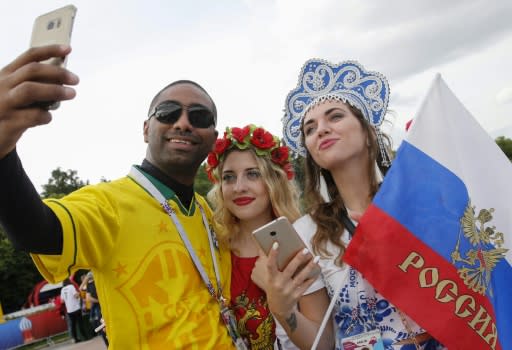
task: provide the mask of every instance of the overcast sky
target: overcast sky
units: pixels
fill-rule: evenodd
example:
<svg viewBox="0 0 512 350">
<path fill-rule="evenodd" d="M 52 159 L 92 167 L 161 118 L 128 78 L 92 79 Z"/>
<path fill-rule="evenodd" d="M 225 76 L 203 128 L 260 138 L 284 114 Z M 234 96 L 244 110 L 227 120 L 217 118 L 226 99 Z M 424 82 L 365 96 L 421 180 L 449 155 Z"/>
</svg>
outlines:
<svg viewBox="0 0 512 350">
<path fill-rule="evenodd" d="M 72 3 L 78 8 L 72 41 L 73 50 L 67 66 L 81 78 L 76 99 L 62 104 L 51 124 L 27 131 L 17 146 L 25 168 L 39 191 L 56 167 L 77 170 L 80 178 L 95 183 L 102 177 L 114 179 L 127 174 L 131 164 L 140 163 L 144 157 L 146 145 L 143 141 L 142 128 L 150 100 L 159 89 L 178 78 L 195 80 L 204 86 L 215 100 L 219 111 L 218 129 L 222 132 L 226 126 L 240 126 L 253 122 L 281 135 L 281 119 L 285 96 L 297 83 L 298 72 L 306 59 L 317 57 L 333 61 L 356 60 L 368 69 L 379 71 L 389 78 L 391 90 L 390 107 L 395 113 L 391 133 L 399 142 L 406 121 L 413 117 L 436 73 L 440 73 L 449 86 L 485 129 L 493 136 L 506 132 L 512 136 L 512 0 L 450 0 L 399 0 L 377 1 L 345 0 L 250 0 L 184 1 L 128 0 L 118 1 L 76 0 Z M 18 0 L 0 2 L 0 44 L 0 65 L 4 66 L 28 47 L 34 17 L 70 3 L 54 0 Z"/>
</svg>

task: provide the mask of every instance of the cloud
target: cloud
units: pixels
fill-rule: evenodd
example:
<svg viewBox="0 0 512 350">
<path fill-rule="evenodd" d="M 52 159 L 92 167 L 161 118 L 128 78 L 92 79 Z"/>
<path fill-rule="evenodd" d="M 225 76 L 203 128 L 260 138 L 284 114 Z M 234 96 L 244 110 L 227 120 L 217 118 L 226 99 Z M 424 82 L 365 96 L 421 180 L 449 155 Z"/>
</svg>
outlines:
<svg viewBox="0 0 512 350">
<path fill-rule="evenodd" d="M 394 106 L 412 106 L 416 105 L 419 96 L 405 95 L 398 92 L 393 92 L 393 93 L 390 98 L 390 104 Z"/>
<path fill-rule="evenodd" d="M 511 138 L 512 140 L 512 125 L 509 125 L 507 126 L 494 131 L 490 132 L 491 137 L 496 138 L 500 136 L 503 136 L 507 138 Z"/>
<path fill-rule="evenodd" d="M 499 103 L 503 104 L 507 104 L 512 102 L 512 87 L 504 87 L 496 96 L 496 101 Z"/>
<path fill-rule="evenodd" d="M 361 2 L 347 1 L 322 0 L 321 8 L 308 9 L 300 14 L 292 11 L 300 7 L 291 2 L 283 1 L 279 9 L 282 15 L 277 17 L 281 31 L 288 41 L 288 47 L 313 47 L 328 58 L 332 57 L 336 60 L 351 59 L 359 60 L 366 66 L 380 71 L 391 79 L 403 79 L 441 64 L 452 62 L 461 57 L 479 52 L 512 33 L 512 27 L 509 23 L 512 16 L 512 2 L 505 0 L 494 1 L 492 6 L 481 0 L 463 1 L 419 1 L 409 2 L 394 0 L 365 6 Z M 291 12 L 294 16 L 286 16 Z"/>
<path fill-rule="evenodd" d="M 440 70 L 470 109 L 485 117 L 482 123 L 497 129 L 510 119 L 512 104 L 498 104 L 495 87 L 511 86 L 512 72 L 495 67 L 507 67 L 512 53 L 512 0 L 496 0 L 491 3 L 483 0 L 389 0 L 385 2 L 362 2 L 358 0 L 222 0 L 214 4 L 207 0 L 187 2 L 123 1 L 73 0 L 79 11 L 73 35 L 73 52 L 69 62 L 70 69 L 81 76 L 77 99 L 63 104 L 50 125 L 30 130 L 18 146 L 27 171 L 37 183 L 45 183 L 55 166 L 78 170 L 80 177 L 95 181 L 102 176 L 112 179 L 125 174 L 128 165 L 143 159 L 146 145 L 142 141 L 142 122 L 153 94 L 172 80 L 183 78 L 195 80 L 204 86 L 216 101 L 219 112 L 219 130 L 249 121 L 258 122 L 274 133 L 279 134 L 285 95 L 296 85 L 300 68 L 307 58 L 318 57 L 334 61 L 353 59 L 360 61 L 367 69 L 379 71 L 388 77 L 391 85 L 390 109 L 397 114 L 386 127 L 397 145 L 404 132 L 404 124 L 412 116 L 434 73 Z M 61 5 L 60 0 L 43 1 L 18 0 L 14 2 L 0 2 L 0 13 L 9 13 L 0 24 L 0 38 L 4 46 L 0 59 L 6 64 L 28 46 L 33 19 L 38 15 Z M 63 150 L 61 144 L 74 145 Z M 39 160 L 44 152 L 46 161 Z"/>
</svg>

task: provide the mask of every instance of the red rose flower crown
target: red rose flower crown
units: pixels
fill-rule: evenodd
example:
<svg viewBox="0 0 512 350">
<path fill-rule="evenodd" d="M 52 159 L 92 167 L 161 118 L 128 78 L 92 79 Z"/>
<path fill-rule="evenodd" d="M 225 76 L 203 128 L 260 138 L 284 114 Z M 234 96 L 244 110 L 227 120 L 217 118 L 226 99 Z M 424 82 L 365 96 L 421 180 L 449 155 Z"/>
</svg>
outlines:
<svg viewBox="0 0 512 350">
<path fill-rule="evenodd" d="M 263 128 L 251 124 L 241 128 L 235 127 L 231 128 L 227 127 L 223 137 L 216 140 L 214 150 L 208 154 L 206 171 L 210 180 L 214 183 L 218 182 L 220 178 L 215 171 L 221 160 L 222 161 L 226 152 L 230 149 L 236 148 L 240 150 L 245 150 L 252 147 L 256 154 L 261 157 L 270 157 L 271 161 L 280 166 L 285 172 L 289 181 L 294 177 L 293 168 L 290 162 L 291 158 L 288 146 L 282 145 L 281 140 Z"/>
</svg>

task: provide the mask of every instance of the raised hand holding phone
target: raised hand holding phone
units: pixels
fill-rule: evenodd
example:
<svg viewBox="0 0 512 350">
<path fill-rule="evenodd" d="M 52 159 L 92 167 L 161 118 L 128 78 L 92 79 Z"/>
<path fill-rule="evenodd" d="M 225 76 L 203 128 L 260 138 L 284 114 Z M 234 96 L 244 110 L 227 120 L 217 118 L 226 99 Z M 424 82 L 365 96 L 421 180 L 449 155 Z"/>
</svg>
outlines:
<svg viewBox="0 0 512 350">
<path fill-rule="evenodd" d="M 49 45 L 51 46 L 34 47 L 26 51 L 0 70 L 0 160 L 12 151 L 23 133 L 29 128 L 49 123 L 52 115 L 47 110 L 52 101 L 60 101 L 72 99 L 76 96 L 75 90 L 69 86 L 78 84 L 78 77 L 60 66 L 39 63 L 45 62 L 55 57 L 66 57 L 71 51 L 70 45 Z"/>
<path fill-rule="evenodd" d="M 71 36 L 77 9 L 72 5 L 68 5 L 39 16 L 35 19 L 30 43 L 30 47 L 38 47 L 58 44 L 59 45 L 69 46 L 71 41 Z M 66 67 L 67 59 L 68 55 L 62 56 L 52 57 L 46 60 L 40 62 L 62 67 Z M 47 102 L 41 102 L 42 106 L 49 109 L 54 110 L 58 108 L 61 103 L 58 101 L 51 101 Z"/>
<path fill-rule="evenodd" d="M 38 47 L 58 44 L 59 45 L 70 45 L 72 31 L 77 9 L 72 5 L 68 5 L 37 17 L 34 22 L 30 44 L 30 47 Z M 65 67 L 66 63 L 66 57 L 56 57 L 43 62 Z"/>
</svg>

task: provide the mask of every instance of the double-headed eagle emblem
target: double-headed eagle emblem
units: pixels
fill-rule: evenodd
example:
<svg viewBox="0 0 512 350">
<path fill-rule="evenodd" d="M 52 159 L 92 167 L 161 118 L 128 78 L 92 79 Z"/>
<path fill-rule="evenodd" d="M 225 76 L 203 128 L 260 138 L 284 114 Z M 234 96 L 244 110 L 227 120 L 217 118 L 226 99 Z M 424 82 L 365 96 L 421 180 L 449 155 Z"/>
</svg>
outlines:
<svg viewBox="0 0 512 350">
<path fill-rule="evenodd" d="M 464 213 L 460 220 L 461 224 L 461 228 L 455 249 L 451 254 L 452 262 L 457 268 L 459 275 L 467 286 L 474 291 L 484 295 L 489 289 L 489 296 L 493 296 L 492 286 L 490 284 L 492 272 L 501 259 L 503 259 L 508 249 L 502 248 L 504 241 L 504 234 L 497 231 L 495 226 L 488 226 L 493 217 L 494 208 L 480 210 L 477 216 L 475 216 L 475 206 L 471 206 L 471 202 L 469 201 Z M 463 257 L 460 252 L 460 242 L 462 232 L 472 245 L 465 253 Z"/>
</svg>

